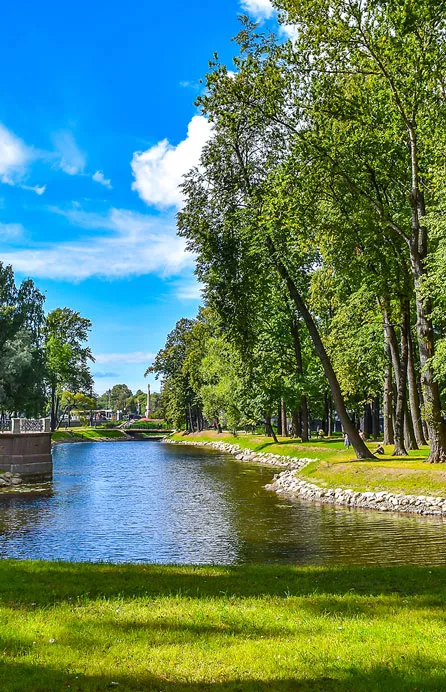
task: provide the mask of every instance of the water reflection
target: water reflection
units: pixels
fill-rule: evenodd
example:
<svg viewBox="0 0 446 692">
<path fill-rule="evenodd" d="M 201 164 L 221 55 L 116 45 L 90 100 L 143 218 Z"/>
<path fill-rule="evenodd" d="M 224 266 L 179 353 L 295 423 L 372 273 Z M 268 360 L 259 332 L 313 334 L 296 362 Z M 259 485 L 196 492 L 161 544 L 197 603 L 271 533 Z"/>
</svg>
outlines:
<svg viewBox="0 0 446 692">
<path fill-rule="evenodd" d="M 270 562 L 328 564 L 343 563 L 383 564 L 395 563 L 445 564 L 446 524 L 440 519 L 393 515 L 346 509 L 289 500 L 264 490 L 263 485 L 272 479 L 271 469 L 240 464 L 231 457 L 213 451 L 148 442 L 60 445 L 54 451 L 54 482 L 28 492 L 0 493 L 0 557 L 76 560 L 84 561 L 205 563 Z"/>
</svg>

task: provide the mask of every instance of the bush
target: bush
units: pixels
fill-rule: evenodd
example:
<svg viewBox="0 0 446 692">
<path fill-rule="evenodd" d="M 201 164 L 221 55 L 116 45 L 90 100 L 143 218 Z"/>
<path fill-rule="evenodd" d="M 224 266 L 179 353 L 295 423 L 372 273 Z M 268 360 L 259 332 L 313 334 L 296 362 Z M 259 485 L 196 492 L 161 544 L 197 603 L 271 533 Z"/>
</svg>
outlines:
<svg viewBox="0 0 446 692">
<path fill-rule="evenodd" d="M 130 428 L 144 429 L 149 430 L 163 430 L 167 429 L 167 425 L 165 421 L 159 421 L 154 420 L 152 421 L 135 421 L 131 424 Z"/>
</svg>

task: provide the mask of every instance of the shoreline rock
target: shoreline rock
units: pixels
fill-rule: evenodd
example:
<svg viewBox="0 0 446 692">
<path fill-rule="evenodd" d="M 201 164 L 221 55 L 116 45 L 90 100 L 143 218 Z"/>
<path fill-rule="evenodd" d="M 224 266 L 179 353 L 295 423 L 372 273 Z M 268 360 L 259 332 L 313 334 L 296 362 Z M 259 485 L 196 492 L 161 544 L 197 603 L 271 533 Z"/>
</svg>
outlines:
<svg viewBox="0 0 446 692">
<path fill-rule="evenodd" d="M 262 464 L 277 467 L 287 467 L 282 472 L 275 474 L 272 483 L 263 486 L 268 490 L 291 497 L 296 497 L 308 501 L 358 509 L 370 509 L 383 512 L 394 512 L 427 516 L 446 517 L 446 498 L 423 495 L 394 494 L 386 491 L 355 491 L 351 489 L 335 488 L 324 488 L 300 478 L 295 473 L 316 459 L 300 458 L 291 458 L 269 453 L 257 452 L 240 448 L 240 446 L 222 442 L 181 441 L 166 439 L 162 441 L 169 444 L 188 445 L 213 448 L 220 451 L 232 454 L 238 461 Z"/>
<path fill-rule="evenodd" d="M 295 470 L 291 469 L 275 475 L 272 483 L 265 486 L 265 488 L 280 494 L 285 494 L 320 503 L 390 512 L 407 513 L 428 516 L 446 517 L 446 498 L 422 495 L 395 494 L 385 491 L 374 492 L 370 491 L 363 492 L 340 488 L 325 488 L 296 477 Z"/>
<path fill-rule="evenodd" d="M 247 449 L 243 449 L 238 445 L 234 445 L 222 442 L 202 441 L 172 440 L 166 437 L 162 443 L 178 445 L 185 445 L 201 447 L 210 447 L 216 450 L 232 454 L 238 461 L 254 463 L 277 467 L 283 467 L 296 470 L 301 469 L 313 459 L 304 458 L 299 459 L 292 457 L 287 457 L 280 455 L 264 452 L 257 452 Z"/>
<path fill-rule="evenodd" d="M 10 488 L 22 484 L 23 480 L 20 474 L 7 471 L 0 474 L 0 488 Z"/>
</svg>

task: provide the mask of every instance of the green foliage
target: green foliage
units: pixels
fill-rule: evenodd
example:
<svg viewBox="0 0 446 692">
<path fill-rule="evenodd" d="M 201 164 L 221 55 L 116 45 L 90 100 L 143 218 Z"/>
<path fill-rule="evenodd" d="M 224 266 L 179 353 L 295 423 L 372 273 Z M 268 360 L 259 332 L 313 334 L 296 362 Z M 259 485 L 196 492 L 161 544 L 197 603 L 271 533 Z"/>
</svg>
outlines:
<svg viewBox="0 0 446 692">
<path fill-rule="evenodd" d="M 166 429 L 167 427 L 166 422 L 162 420 L 137 420 L 132 423 L 130 427 L 133 428 L 152 430 Z"/>
<path fill-rule="evenodd" d="M 377 310 L 373 294 L 364 286 L 361 290 L 351 295 L 346 302 L 339 306 L 330 324 L 330 333 L 327 339 L 328 345 L 341 386 L 345 394 L 363 403 L 369 402 L 381 392 L 383 379 L 384 361 L 384 352 L 382 342 L 383 327 L 382 317 Z"/>
<path fill-rule="evenodd" d="M 87 393 L 92 390 L 93 382 L 88 362 L 94 360 L 90 348 L 84 344 L 88 341 L 88 333 L 91 328 L 91 321 L 69 308 L 58 308 L 48 314 L 44 328 L 46 369 L 51 401 L 51 423 L 53 431 L 58 425 L 60 414 L 60 398 L 63 391 Z"/>
<path fill-rule="evenodd" d="M 116 384 L 108 391 L 98 398 L 98 407 L 104 409 L 122 410 L 127 409 L 133 411 L 133 394 L 129 387 L 125 384 Z"/>
<path fill-rule="evenodd" d="M 18 288 L 15 283 L 12 268 L 0 263 L 0 410 L 2 414 L 16 412 L 31 416 L 41 415 L 45 399 L 44 382 L 45 370 L 42 333 L 44 321 L 43 305 L 44 297 L 31 280 L 26 280 Z"/>
<path fill-rule="evenodd" d="M 193 341 L 193 329 L 196 321 L 184 318 L 178 321 L 174 329 L 167 337 L 165 347 L 158 352 L 152 365 L 145 374 L 155 373 L 156 377 L 162 377 L 162 390 L 159 405 L 165 415 L 166 420 L 175 427 L 183 427 L 190 419 L 191 407 L 196 404 L 196 395 L 191 382 L 191 374 L 187 359 L 190 346 Z"/>
</svg>

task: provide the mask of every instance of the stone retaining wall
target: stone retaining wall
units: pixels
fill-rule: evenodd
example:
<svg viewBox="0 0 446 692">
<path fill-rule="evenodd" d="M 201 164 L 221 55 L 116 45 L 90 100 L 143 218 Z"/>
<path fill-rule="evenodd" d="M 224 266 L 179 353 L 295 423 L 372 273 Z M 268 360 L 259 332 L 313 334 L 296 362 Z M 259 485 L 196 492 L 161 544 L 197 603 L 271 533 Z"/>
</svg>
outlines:
<svg viewBox="0 0 446 692">
<path fill-rule="evenodd" d="M 51 434 L 46 432 L 29 433 L 0 433 L 0 487 L 20 484 L 21 480 L 34 481 L 48 480 L 52 478 Z"/>
<path fill-rule="evenodd" d="M 294 470 L 290 469 L 275 475 L 272 483 L 265 486 L 268 490 L 272 490 L 280 494 L 287 494 L 307 500 L 351 507 L 372 509 L 381 511 L 411 513 L 416 514 L 434 516 L 446 516 L 446 498 L 418 495 L 393 494 L 385 491 L 375 492 L 362 492 L 339 488 L 333 489 L 323 488 L 297 477 Z"/>
<path fill-rule="evenodd" d="M 285 494 L 310 501 L 356 508 L 372 509 L 380 511 L 408 513 L 431 516 L 446 516 L 446 498 L 418 495 L 393 494 L 385 491 L 375 492 L 362 492 L 339 488 L 332 489 L 324 488 L 299 478 L 295 473 L 316 459 L 300 458 L 291 458 L 269 453 L 257 452 L 241 448 L 237 445 L 221 442 L 178 441 L 166 439 L 168 444 L 184 444 L 203 447 L 208 446 L 223 452 L 233 454 L 237 460 L 252 463 L 259 463 L 276 467 L 287 467 L 284 471 L 275 475 L 271 484 L 267 484 L 265 488 L 280 494 Z"/>
</svg>

